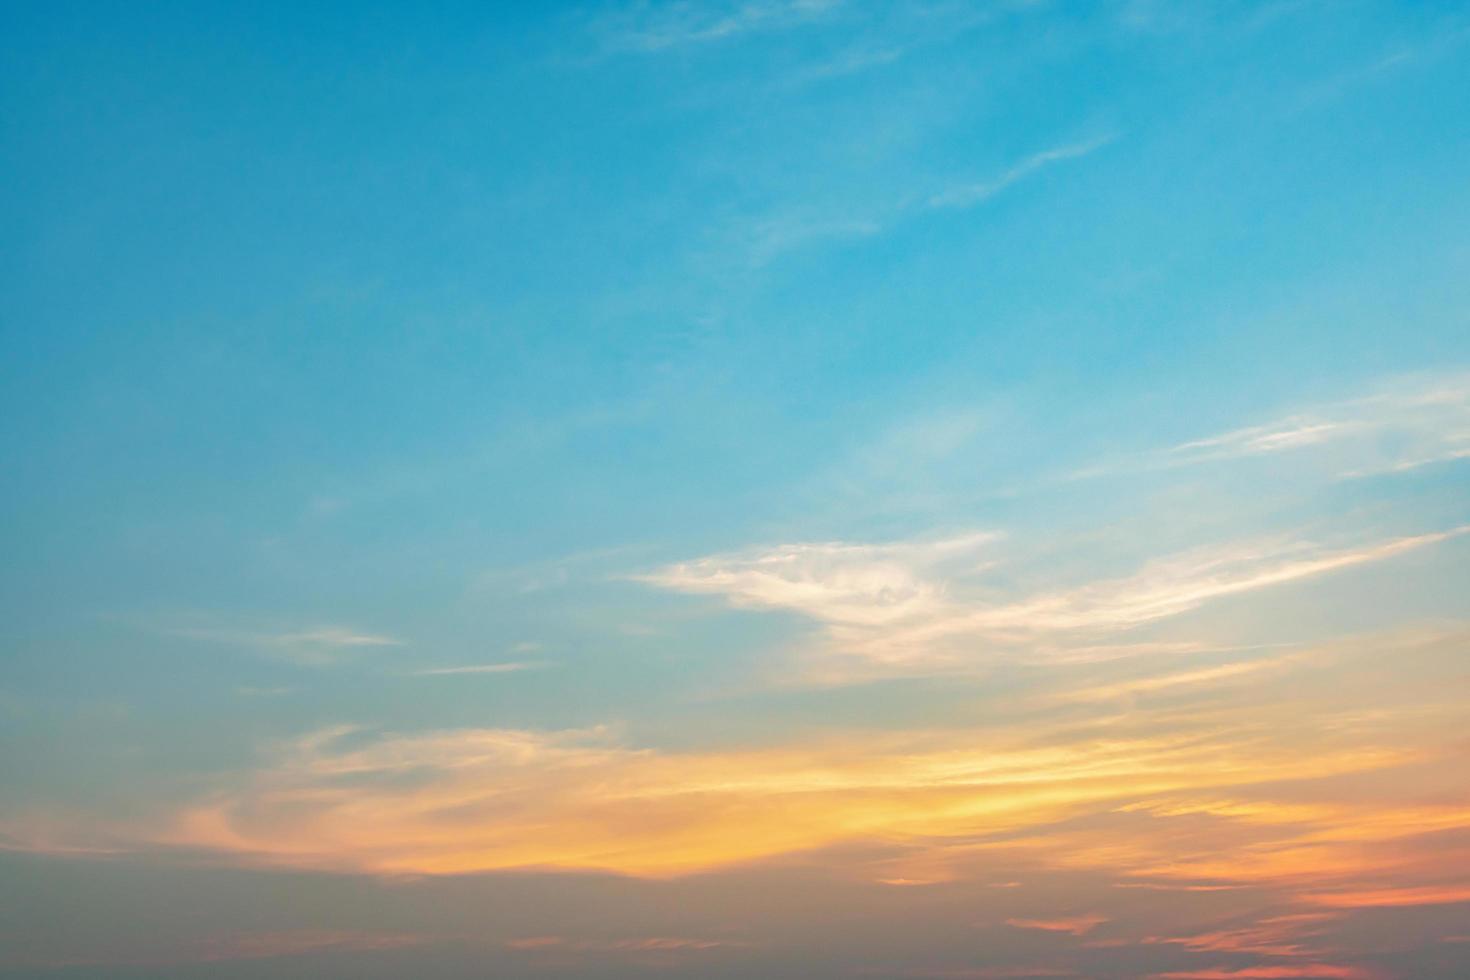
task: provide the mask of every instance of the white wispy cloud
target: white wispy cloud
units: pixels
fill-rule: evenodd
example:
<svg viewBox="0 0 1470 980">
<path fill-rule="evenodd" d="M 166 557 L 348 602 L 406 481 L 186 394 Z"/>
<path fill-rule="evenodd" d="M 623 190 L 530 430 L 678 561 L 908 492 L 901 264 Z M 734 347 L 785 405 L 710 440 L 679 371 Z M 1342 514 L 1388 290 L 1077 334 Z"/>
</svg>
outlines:
<svg viewBox="0 0 1470 980">
<path fill-rule="evenodd" d="M 806 218 L 794 215 L 770 216 L 753 224 L 748 230 L 748 241 L 745 247 L 750 263 L 756 267 L 764 266 L 781 255 L 817 242 L 868 237 L 881 232 L 882 226 L 878 221 L 868 218 Z"/>
<path fill-rule="evenodd" d="M 410 672 L 412 676 L 442 676 L 484 674 L 500 674 L 543 669 L 550 665 L 545 662 L 524 661 L 431 668 L 417 670 Z"/>
<path fill-rule="evenodd" d="M 910 187 L 876 188 L 859 199 L 837 200 L 814 204 L 808 200 L 733 220 L 721 233 L 721 249 L 731 249 L 742 254 L 750 268 L 759 269 L 790 252 L 822 244 L 850 243 L 872 238 L 938 211 L 975 207 L 1050 166 L 1090 155 L 1119 139 L 1119 133 L 1107 133 L 1087 140 L 1054 146 L 1029 155 L 999 175 L 983 181 L 964 183 L 932 191 Z M 888 52 L 891 61 L 898 53 Z"/>
<path fill-rule="evenodd" d="M 370 649 L 404 646 L 403 641 L 387 635 L 371 633 L 344 626 L 329 625 L 297 630 L 275 631 L 192 625 L 169 625 L 160 631 L 177 637 L 249 648 L 305 666 L 323 666 L 338 662 L 346 655 Z"/>
<path fill-rule="evenodd" d="M 1309 84 L 1294 94 L 1286 103 L 1287 114 L 1297 114 L 1341 98 L 1359 87 L 1371 84 L 1393 74 L 1437 61 L 1458 50 L 1470 41 L 1470 26 L 1465 26 L 1463 20 L 1457 25 L 1453 22 L 1443 23 L 1430 35 L 1414 41 L 1400 42 L 1386 49 L 1367 62 L 1338 72 Z"/>
<path fill-rule="evenodd" d="M 712 556 L 670 566 L 639 578 L 652 584 L 679 591 L 721 595 L 740 606 L 790 609 L 830 624 L 863 627 L 888 625 L 934 617 L 948 607 L 944 584 L 929 575 L 941 566 L 972 573 L 984 567 L 983 551 L 999 537 L 991 532 L 977 532 L 940 539 L 886 544 L 860 544 L 836 542 L 791 544 L 742 554 Z"/>
<path fill-rule="evenodd" d="M 969 665 L 996 656 L 1034 656 L 1037 650 L 1058 649 L 1060 661 L 1110 660 L 1131 653 L 1127 644 L 1099 644 L 1099 638 L 1187 612 L 1212 601 L 1383 560 L 1463 535 L 1470 526 L 1446 531 L 1396 538 L 1341 549 L 1294 539 L 1255 540 L 1187 551 L 1148 562 L 1133 575 L 1017 597 L 974 578 L 987 566 L 981 556 L 997 535 L 981 533 L 930 541 L 879 545 L 840 543 L 800 544 L 678 563 L 643 577 L 646 582 L 677 591 L 720 595 L 736 606 L 790 610 L 824 627 L 823 653 L 899 670 L 922 670 Z M 1154 643 L 1136 652 L 1158 652 Z"/>
<path fill-rule="evenodd" d="M 1303 408 L 1266 422 L 1217 433 L 1124 460 L 1088 467 L 1073 474 L 1077 479 L 1133 470 L 1166 469 L 1261 457 L 1278 457 L 1291 453 L 1320 452 L 1341 479 L 1398 473 L 1470 458 L 1470 372 L 1456 371 L 1390 380 L 1372 394 Z"/>
<path fill-rule="evenodd" d="M 639 3 L 600 20 L 598 28 L 609 50 L 651 53 L 710 43 L 759 32 L 790 28 L 828 17 L 843 6 L 843 0 L 737 0 L 733 2 L 693 2 L 674 0 L 661 3 Z"/>
<path fill-rule="evenodd" d="M 825 80 L 845 77 L 877 67 L 894 63 L 906 55 L 906 47 L 895 45 L 878 47 L 860 47 L 851 49 L 827 61 L 814 64 L 795 74 L 785 81 L 785 87 L 792 88 Z"/>
<path fill-rule="evenodd" d="M 1252 427 L 1182 444 L 1173 448 L 1171 452 L 1177 455 L 1199 456 L 1226 456 L 1253 455 L 1277 452 L 1316 444 L 1340 437 L 1355 427 L 1354 423 L 1335 421 L 1317 421 L 1310 419 L 1290 418 L 1270 425 Z"/>
<path fill-rule="evenodd" d="M 1115 133 L 1109 133 L 1085 141 L 1057 146 L 1031 154 L 1001 174 L 986 180 L 957 186 L 932 195 L 927 202 L 930 208 L 960 208 L 973 206 L 991 198 L 1008 188 L 1041 170 L 1054 164 L 1087 156 L 1115 141 L 1119 135 Z"/>
<path fill-rule="evenodd" d="M 965 208 L 978 205 L 1050 165 L 1089 155 L 1119 138 L 1116 134 L 1109 134 L 1084 142 L 1059 146 L 1032 154 L 996 178 L 950 188 L 925 196 L 905 193 L 891 194 L 887 200 L 870 200 L 818 213 L 806 205 L 736 222 L 729 236 L 734 247 L 745 255 L 749 266 L 760 269 L 786 253 L 817 244 L 868 239 L 934 210 Z"/>
</svg>

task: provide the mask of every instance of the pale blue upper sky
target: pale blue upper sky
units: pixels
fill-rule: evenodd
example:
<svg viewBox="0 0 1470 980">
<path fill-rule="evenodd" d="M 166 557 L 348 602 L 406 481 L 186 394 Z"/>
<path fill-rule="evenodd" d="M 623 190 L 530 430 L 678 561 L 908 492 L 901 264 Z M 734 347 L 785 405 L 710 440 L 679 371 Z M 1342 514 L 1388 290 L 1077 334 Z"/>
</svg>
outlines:
<svg viewBox="0 0 1470 980">
<path fill-rule="evenodd" d="M 1042 650 L 1069 655 L 1126 625 L 1128 641 L 1294 644 L 1465 618 L 1470 483 L 1470 12 L 1463 3 L 1313 2 L 747 0 L 741 3 L 465 4 L 4 4 L 0 27 L 0 832 L 35 849 L 35 821 L 139 821 L 229 784 L 278 742 L 345 724 L 381 732 L 613 730 L 621 745 L 665 751 L 778 745 L 816 733 L 964 723 Z"/>
</svg>

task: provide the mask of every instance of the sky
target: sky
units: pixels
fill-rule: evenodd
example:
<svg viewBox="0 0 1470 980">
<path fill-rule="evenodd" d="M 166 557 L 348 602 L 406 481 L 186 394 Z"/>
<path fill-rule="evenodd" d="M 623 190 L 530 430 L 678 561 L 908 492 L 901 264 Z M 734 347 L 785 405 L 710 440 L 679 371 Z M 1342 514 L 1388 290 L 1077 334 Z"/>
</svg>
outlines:
<svg viewBox="0 0 1470 980">
<path fill-rule="evenodd" d="M 0 16 L 0 978 L 603 978 L 1450 980 L 1470 971 L 1470 5 L 1359 0 L 610 0 L 587 3 L 12 3 Z"/>
</svg>

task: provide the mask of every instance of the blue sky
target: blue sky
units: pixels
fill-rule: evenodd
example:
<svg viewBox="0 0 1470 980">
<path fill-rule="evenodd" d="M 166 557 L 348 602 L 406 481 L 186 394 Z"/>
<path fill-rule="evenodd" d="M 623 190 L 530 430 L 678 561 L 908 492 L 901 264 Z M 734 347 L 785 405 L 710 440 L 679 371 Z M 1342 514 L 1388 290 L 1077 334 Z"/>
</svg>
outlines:
<svg viewBox="0 0 1470 980">
<path fill-rule="evenodd" d="M 1462 3 L 1315 2 L 648 1 L 597 4 L 5 5 L 0 20 L 0 746 L 0 863 L 13 867 L 0 934 L 24 942 L 0 975 L 185 976 L 209 962 L 242 976 L 399 974 L 624 976 L 648 959 L 678 975 L 851 976 L 1024 976 L 1417 976 L 1458 976 L 1470 947 L 1440 926 L 1470 901 L 1470 787 L 1452 765 L 1463 724 L 1470 509 L 1470 14 Z M 1229 892 L 1239 907 L 1121 907 L 1200 852 L 1170 829 L 1208 811 L 1207 846 L 1248 859 L 1322 839 L 1453 855 L 1396 871 L 1198 869 L 1189 903 Z M 966 745 L 1063 788 L 948 801 Z M 202 896 L 199 914 L 130 946 L 129 888 Z M 1221 738 L 1179 770 L 1255 771 L 1273 790 L 1161 778 L 1158 755 Z M 1180 936 L 1280 927 L 1282 914 L 1332 936 L 1196 948 Z M 903 937 L 963 923 L 977 902 L 991 909 L 984 954 L 948 931 L 921 955 Z M 689 893 L 615 929 L 610 894 Z M 738 896 L 790 887 L 820 910 L 740 911 Z M 861 956 L 821 938 L 869 919 L 884 923 Z M 999 888 L 973 861 L 1023 834 Z M 1419 947 L 1372 939 L 1390 916 L 1412 914 Z M 517 908 L 511 924 L 464 919 L 477 894 Z M 381 907 L 351 906 L 355 881 L 388 890 Z M 280 888 L 294 895 L 289 922 L 258 912 Z M 1119 856 L 1141 838 L 1173 842 L 1168 854 Z M 1434 840 L 1372 835 L 1414 823 Z M 1133 733 L 1122 761 L 1103 731 Z M 1066 744 L 1094 770 L 1043 753 Z M 411 902 L 392 882 L 426 875 Z M 1122 781 L 1099 795 L 1085 769 Z M 794 786 L 832 786 L 818 806 Z"/>
</svg>

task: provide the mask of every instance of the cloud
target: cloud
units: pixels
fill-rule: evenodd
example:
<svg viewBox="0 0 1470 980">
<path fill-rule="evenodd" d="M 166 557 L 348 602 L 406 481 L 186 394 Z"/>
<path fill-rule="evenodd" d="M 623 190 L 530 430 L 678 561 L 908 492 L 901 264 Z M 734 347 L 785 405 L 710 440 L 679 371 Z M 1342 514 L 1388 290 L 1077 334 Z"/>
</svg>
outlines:
<svg viewBox="0 0 1470 980">
<path fill-rule="evenodd" d="M 841 78 L 895 62 L 904 57 L 908 50 L 907 46 L 891 44 L 879 47 L 854 47 L 829 60 L 811 65 L 786 80 L 785 86 L 790 88 L 830 79 Z"/>
<path fill-rule="evenodd" d="M 763 219 L 750 225 L 745 233 L 747 240 L 744 247 L 751 265 L 755 267 L 765 266 L 781 255 L 819 241 L 870 237 L 881 231 L 881 223 L 871 218 L 812 218 L 793 215 L 778 215 Z"/>
<path fill-rule="evenodd" d="M 1291 657 L 1240 662 L 1161 675 L 1132 679 L 1106 685 L 1089 685 L 1083 688 L 1062 692 L 1058 697 L 1077 700 L 1103 700 L 1196 685 L 1212 685 L 1224 680 L 1243 680 L 1252 683 L 1260 673 L 1283 670 L 1290 665 Z"/>
<path fill-rule="evenodd" d="M 1372 394 L 1301 409 L 1274 420 L 1207 436 L 1123 461 L 1089 467 L 1073 476 L 1090 477 L 1131 470 L 1166 469 L 1315 452 L 1340 480 L 1401 473 L 1470 458 L 1470 373 L 1457 371 L 1395 379 L 1384 384 Z"/>
<path fill-rule="evenodd" d="M 980 616 L 981 620 L 1036 629 L 1124 628 L 1186 612 L 1212 600 L 1382 560 L 1461 536 L 1469 527 L 1457 527 L 1446 531 L 1398 538 L 1348 549 L 1329 549 L 1309 542 L 1289 540 L 1249 542 L 1237 545 L 1196 550 L 1147 564 L 1137 575 L 1027 600 Z"/>
<path fill-rule="evenodd" d="M 670 0 L 658 3 L 640 2 L 598 22 L 597 28 L 608 50 L 650 54 L 724 41 L 755 33 L 794 28 L 830 17 L 843 6 L 843 0 L 723 0 L 705 3 L 686 0 Z"/>
<path fill-rule="evenodd" d="M 1074 970 L 1064 967 L 995 966 L 987 967 L 944 969 L 913 969 L 905 971 L 901 976 L 934 980 L 1029 980 L 1039 980 L 1046 977 L 1055 980 L 1082 976 Z"/>
<path fill-rule="evenodd" d="M 974 207 L 1039 171 L 1054 164 L 1087 156 L 1118 139 L 1114 133 L 1080 143 L 1063 145 L 1033 154 L 990 181 L 957 186 L 922 198 L 910 194 L 894 195 L 886 201 L 865 200 L 860 204 L 834 208 L 823 214 L 805 205 L 756 218 L 736 221 L 732 234 L 733 247 L 742 252 L 751 268 L 762 268 L 784 254 L 819 242 L 848 241 L 870 238 L 898 224 L 934 210 Z"/>
<path fill-rule="evenodd" d="M 1265 454 L 1316 444 L 1343 436 L 1358 426 L 1354 422 L 1319 422 L 1308 419 L 1292 418 L 1278 423 L 1238 430 L 1209 438 L 1183 444 L 1172 449 L 1170 453 L 1196 458 L 1213 458 Z"/>
<path fill-rule="evenodd" d="M 368 649 L 403 646 L 402 641 L 389 636 L 364 632 L 352 628 L 332 625 L 299 630 L 271 632 L 266 631 L 181 625 L 163 628 L 163 633 L 184 638 L 250 648 L 304 666 L 327 666 L 341 661 L 346 655 Z"/>
<path fill-rule="evenodd" d="M 1143 943 L 1179 945 L 1194 952 L 1222 952 L 1236 954 L 1252 954 L 1276 957 L 1321 956 L 1324 951 L 1306 944 L 1303 940 L 1320 935 L 1340 917 L 1336 914 L 1315 912 L 1268 916 L 1245 926 L 1175 937 L 1148 937 Z"/>
<path fill-rule="evenodd" d="M 930 196 L 927 203 L 930 208 L 960 208 L 971 207 L 990 199 L 1013 185 L 1054 164 L 1085 157 L 1117 140 L 1118 135 L 1113 133 L 1076 143 L 1061 145 L 1034 153 L 1017 163 L 1001 174 L 988 180 L 954 187 Z"/>
<path fill-rule="evenodd" d="M 484 674 L 498 674 L 543 669 L 550 665 L 545 662 L 507 662 L 498 663 L 422 669 L 410 672 L 411 676 L 442 676 Z"/>
<path fill-rule="evenodd" d="M 1084 915 L 1047 919 L 1031 919 L 1009 918 L 1005 920 L 1006 924 L 1016 928 L 1066 933 L 1075 936 L 1082 936 L 1091 932 L 1099 925 L 1109 921 L 1109 917 L 1095 913 L 1090 913 Z"/>
<path fill-rule="evenodd" d="M 240 686 L 235 689 L 236 694 L 243 697 L 277 697 L 289 695 L 296 692 L 296 688 L 285 686 L 270 687 Z"/>
<path fill-rule="evenodd" d="M 555 950 L 559 952 L 564 950 L 624 953 L 678 953 L 690 951 L 704 951 L 732 945 L 744 945 L 727 941 L 681 937 L 664 937 L 660 936 L 599 941 L 575 940 L 559 936 L 534 936 L 508 940 L 504 944 L 505 948 L 517 951 Z"/>
<path fill-rule="evenodd" d="M 1382 980 L 1377 973 L 1362 967 L 1321 963 L 1242 967 L 1236 968 L 1222 967 L 1151 974 L 1149 980 Z"/>
<path fill-rule="evenodd" d="M 935 540 L 880 544 L 862 544 L 838 542 L 792 544 L 741 554 L 712 556 L 669 566 L 639 579 L 675 591 L 722 595 L 737 606 L 794 610 L 824 622 L 852 626 L 881 626 L 922 619 L 940 613 L 946 606 L 943 584 L 925 577 L 930 570 L 948 567 L 972 572 L 987 564 L 982 556 L 999 535 L 982 531 Z"/>
<path fill-rule="evenodd" d="M 1390 888 L 1362 891 L 1354 891 L 1315 893 L 1302 896 L 1303 900 L 1314 904 L 1345 909 L 1470 903 L 1470 884 L 1458 883 L 1405 888 Z"/>
<path fill-rule="evenodd" d="M 1291 116 L 1331 102 L 1359 87 L 1413 67 L 1432 63 L 1463 46 L 1470 38 L 1470 28 L 1448 23 L 1440 25 L 1426 40 L 1415 43 L 1399 43 L 1387 49 L 1367 62 L 1320 79 L 1301 88 L 1286 103 L 1286 112 Z"/>
<path fill-rule="evenodd" d="M 661 879 L 656 889 L 672 909 L 713 889 L 724 897 L 710 918 L 659 917 L 552 926 L 532 912 L 480 937 L 437 936 L 531 964 L 722 957 L 725 945 L 780 945 L 790 924 L 728 931 L 721 911 L 755 893 L 805 905 L 813 894 L 835 894 L 890 916 L 897 903 L 955 918 L 935 919 L 986 942 L 987 959 L 951 965 L 918 956 L 873 972 L 957 977 L 1018 975 L 1056 963 L 1055 974 L 1135 976 L 1224 969 L 1353 967 L 1352 930 L 1371 910 L 1470 900 L 1453 873 L 1470 859 L 1470 822 L 1463 765 L 1465 630 L 1368 636 L 1289 653 L 1272 685 L 1199 680 L 1185 702 L 1129 704 L 1057 699 L 1057 691 L 1120 683 L 1136 676 L 1138 660 L 1104 659 L 1036 672 L 1033 686 L 964 682 L 970 713 L 962 723 L 905 731 L 829 727 L 750 748 L 643 744 L 608 727 L 551 731 L 470 727 L 408 733 L 335 726 L 268 747 L 253 769 L 215 776 L 209 789 L 125 826 L 69 826 L 53 817 L 24 824 L 0 820 L 8 843 L 88 844 L 103 836 L 168 865 L 183 861 L 380 875 L 455 875 L 518 869 L 520 873 L 443 886 L 461 904 L 467 888 L 510 888 L 509 894 L 635 896 L 643 886 L 569 874 L 528 885 L 530 872 L 602 872 Z M 988 544 L 947 551 L 930 541 L 920 552 L 929 562 L 984 560 Z M 233 944 L 245 955 L 294 944 L 262 940 Z M 899 893 L 879 882 L 944 882 Z M 1015 967 L 1002 966 L 1009 947 L 1030 957 Z M 883 935 L 870 948 L 904 950 Z"/>
<path fill-rule="evenodd" d="M 1060 746 L 1030 745 L 976 732 L 852 736 L 831 744 L 746 752 L 668 753 L 623 746 L 604 732 L 539 732 L 473 729 L 367 739 L 357 732 L 330 729 L 298 741 L 248 786 L 186 808 L 164 839 L 177 845 L 235 854 L 249 862 L 389 873 L 447 873 L 516 868 L 598 869 L 653 876 L 683 873 L 851 840 L 943 837 L 1010 830 L 1052 820 L 1149 788 L 1181 790 L 1246 779 L 1301 778 L 1381 762 L 1383 758 L 1323 751 L 1301 759 L 1299 752 L 1231 745 L 1227 735 L 1183 742 L 1171 737 L 1082 738 Z"/>
<path fill-rule="evenodd" d="M 789 610 L 800 614 L 825 628 L 821 657 L 880 666 L 890 670 L 950 668 L 1006 657 L 1024 659 L 1049 644 L 1062 648 L 1053 662 L 1096 654 L 1099 638 L 1188 612 L 1212 601 L 1384 560 L 1463 535 L 1470 526 L 1386 540 L 1348 548 L 1333 548 L 1295 539 L 1258 540 L 1189 551 L 1149 562 L 1133 575 L 1028 595 L 1007 595 L 975 578 L 990 564 L 986 557 L 1000 536 L 984 531 L 945 539 L 887 544 L 822 543 L 785 545 L 752 552 L 713 556 L 667 566 L 641 580 L 674 591 L 721 595 L 736 607 Z"/>
<path fill-rule="evenodd" d="M 1243 883 L 1282 888 L 1317 910 L 1386 888 L 1426 887 L 1441 880 L 1446 856 L 1407 845 L 1421 835 L 1470 832 L 1470 814 L 1462 807 L 1391 801 L 1376 782 L 1366 797 L 1295 801 L 1245 788 L 1295 786 L 1393 769 L 1404 800 L 1441 797 L 1457 778 L 1441 734 L 1464 720 L 1463 699 L 1456 698 L 1465 635 L 1372 638 L 1297 658 L 1275 686 L 1209 688 L 1187 705 L 1118 714 L 1099 701 L 1054 703 L 1052 679 L 1034 692 L 975 690 L 986 724 L 920 731 L 852 731 L 755 749 L 668 750 L 627 744 L 606 727 L 552 731 L 474 728 L 415 733 L 374 732 L 350 726 L 327 727 L 278 745 L 255 770 L 138 825 L 93 824 L 44 814 L 0 820 L 0 833 L 11 849 L 77 853 L 91 847 L 165 847 L 232 857 L 238 863 L 386 874 L 443 874 L 512 869 L 598 870 L 662 878 L 860 841 L 903 849 L 904 861 L 875 869 L 872 879 L 944 880 L 948 869 L 983 857 L 990 881 L 1006 855 L 1059 868 L 1101 868 L 1123 881 L 1214 885 Z"/>
</svg>

